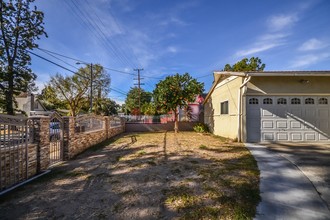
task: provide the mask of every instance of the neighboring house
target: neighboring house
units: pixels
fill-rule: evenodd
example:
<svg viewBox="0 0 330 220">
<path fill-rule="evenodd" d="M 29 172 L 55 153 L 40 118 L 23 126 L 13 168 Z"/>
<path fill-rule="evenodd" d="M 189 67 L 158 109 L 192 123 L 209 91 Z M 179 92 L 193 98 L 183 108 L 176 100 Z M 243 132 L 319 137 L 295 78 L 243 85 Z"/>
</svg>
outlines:
<svg viewBox="0 0 330 220">
<path fill-rule="evenodd" d="M 16 97 L 15 96 L 15 101 L 16 99 L 18 105 L 18 109 L 25 112 L 28 116 L 30 116 L 35 113 L 42 113 L 48 110 L 46 110 L 46 109 L 40 101 L 36 98 L 34 94 L 30 93 L 22 93 Z"/>
<path fill-rule="evenodd" d="M 191 103 L 188 104 L 189 108 L 189 110 L 188 108 L 189 113 L 184 109 L 180 109 L 179 107 L 179 121 L 188 121 L 197 122 L 201 121 L 200 118 L 200 114 L 203 113 L 203 108 L 202 104 L 204 100 L 204 99 L 203 95 L 197 95 L 195 101 Z M 173 117 L 174 119 L 174 116 Z M 203 118 L 202 119 L 203 121 Z"/>
<path fill-rule="evenodd" d="M 254 72 L 214 72 L 214 82 L 204 102 L 204 121 L 209 127 L 214 134 L 235 139 L 245 142 L 288 142 L 292 141 L 319 142 L 330 142 L 330 71 L 276 71 Z"/>
</svg>

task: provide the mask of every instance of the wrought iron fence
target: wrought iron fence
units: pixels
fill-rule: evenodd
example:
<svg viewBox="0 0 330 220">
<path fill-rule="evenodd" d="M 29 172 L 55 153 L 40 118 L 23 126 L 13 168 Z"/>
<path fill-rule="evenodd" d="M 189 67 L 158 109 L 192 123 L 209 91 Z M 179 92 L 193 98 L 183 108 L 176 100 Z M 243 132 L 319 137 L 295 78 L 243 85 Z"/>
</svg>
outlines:
<svg viewBox="0 0 330 220">
<path fill-rule="evenodd" d="M 0 191 L 6 188 L 23 181 L 28 178 L 28 143 L 31 143 L 33 140 L 33 131 L 31 122 L 28 118 L 22 117 L 4 115 L 0 114 Z"/>
<path fill-rule="evenodd" d="M 119 117 L 113 117 L 110 122 L 110 128 L 119 127 L 122 125 L 121 122 L 121 118 Z"/>
<path fill-rule="evenodd" d="M 170 122 L 174 120 L 172 115 L 170 114 L 168 115 L 155 115 L 151 116 L 147 115 L 125 115 L 123 116 L 125 119 L 127 123 L 165 123 Z"/>
<path fill-rule="evenodd" d="M 76 117 L 75 124 L 75 132 L 79 133 L 82 132 L 88 132 L 93 131 L 100 130 L 104 128 L 104 120 L 101 118 L 96 117 L 92 115 L 82 115 L 84 116 L 80 116 Z"/>
</svg>

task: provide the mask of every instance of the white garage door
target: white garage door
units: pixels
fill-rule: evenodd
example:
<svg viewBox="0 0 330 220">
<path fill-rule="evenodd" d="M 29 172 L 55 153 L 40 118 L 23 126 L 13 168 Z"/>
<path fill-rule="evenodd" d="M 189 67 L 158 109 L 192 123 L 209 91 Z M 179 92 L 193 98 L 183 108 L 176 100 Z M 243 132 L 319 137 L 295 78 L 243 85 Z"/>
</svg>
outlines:
<svg viewBox="0 0 330 220">
<path fill-rule="evenodd" d="M 246 101 L 247 112 L 246 121 L 247 141 L 250 142 L 292 141 L 319 142 L 325 142 L 330 141 L 330 96 L 289 96 L 247 96 L 247 103 Z"/>
</svg>

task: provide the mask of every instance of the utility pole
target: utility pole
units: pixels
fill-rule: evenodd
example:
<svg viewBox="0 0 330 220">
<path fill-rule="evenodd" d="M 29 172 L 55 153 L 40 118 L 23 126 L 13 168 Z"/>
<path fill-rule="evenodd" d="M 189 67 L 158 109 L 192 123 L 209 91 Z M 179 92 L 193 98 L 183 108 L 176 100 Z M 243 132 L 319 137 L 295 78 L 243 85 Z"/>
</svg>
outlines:
<svg viewBox="0 0 330 220">
<path fill-rule="evenodd" d="M 90 67 L 90 107 L 89 112 L 92 113 L 93 101 L 93 65 L 91 62 Z"/>
<path fill-rule="evenodd" d="M 133 70 L 138 72 L 138 78 L 133 80 L 138 80 L 138 83 L 133 85 L 138 85 L 139 97 L 139 101 L 138 99 L 139 103 L 139 114 L 140 116 L 141 101 L 141 85 L 145 85 L 142 83 L 141 84 L 141 80 L 144 79 L 140 77 L 140 71 L 141 71 L 145 70 L 143 68 L 139 69 L 139 68 Z"/>
</svg>

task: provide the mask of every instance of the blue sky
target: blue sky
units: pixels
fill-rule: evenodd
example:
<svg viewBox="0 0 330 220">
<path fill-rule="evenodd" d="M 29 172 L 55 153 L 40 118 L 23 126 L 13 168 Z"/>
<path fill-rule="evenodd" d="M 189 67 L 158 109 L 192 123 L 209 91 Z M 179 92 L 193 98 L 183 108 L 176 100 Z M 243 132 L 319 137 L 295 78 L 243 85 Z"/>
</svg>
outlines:
<svg viewBox="0 0 330 220">
<path fill-rule="evenodd" d="M 266 64 L 266 70 L 330 70 L 330 0 L 181 0 L 50 0 L 44 1 L 36 0 L 37 8 L 45 13 L 45 28 L 49 38 L 42 37 L 38 42 L 40 48 L 45 49 L 90 63 L 98 63 L 108 68 L 130 73 L 130 74 L 107 70 L 112 79 L 110 97 L 121 104 L 125 99 L 125 95 L 136 82 L 133 68 L 145 68 L 141 73 L 143 88 L 148 91 L 152 91 L 159 80 L 173 74 L 189 72 L 192 76 L 205 83 L 205 92 L 209 90 L 213 81 L 212 71 L 220 70 L 228 63 L 233 64 L 243 58 L 257 56 Z M 67 75 L 73 74 L 39 58 L 32 56 L 32 69 L 37 75 L 37 84 L 40 88 L 57 72 Z M 79 67 L 74 60 L 58 57 L 66 63 L 38 50 L 33 50 L 40 55 L 56 62 L 74 71 Z"/>
</svg>

